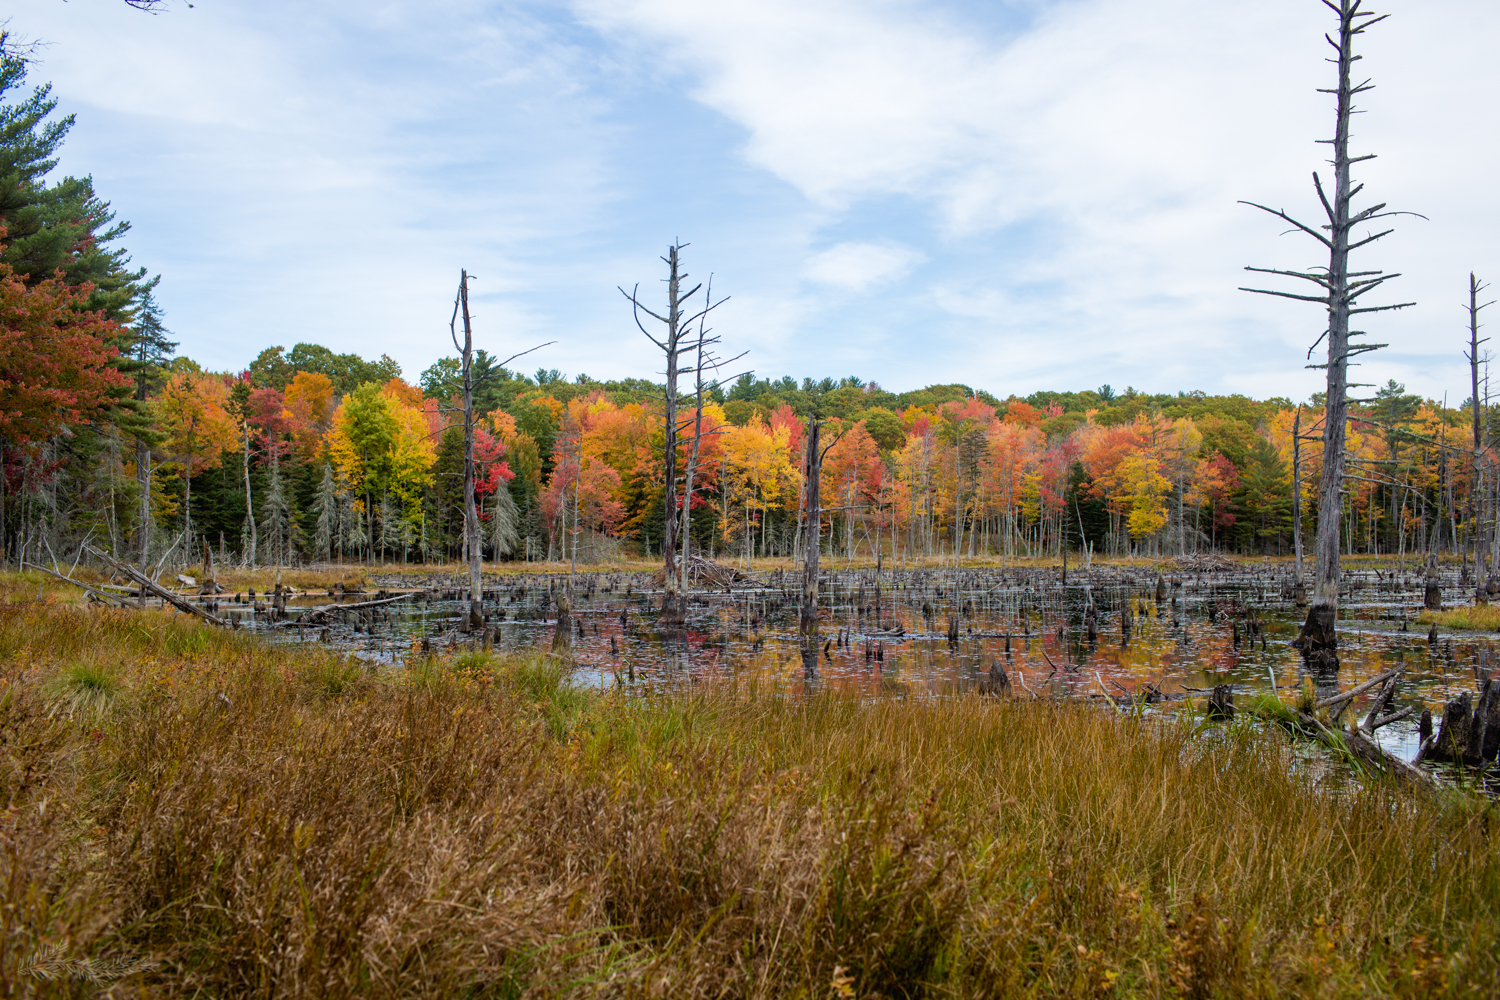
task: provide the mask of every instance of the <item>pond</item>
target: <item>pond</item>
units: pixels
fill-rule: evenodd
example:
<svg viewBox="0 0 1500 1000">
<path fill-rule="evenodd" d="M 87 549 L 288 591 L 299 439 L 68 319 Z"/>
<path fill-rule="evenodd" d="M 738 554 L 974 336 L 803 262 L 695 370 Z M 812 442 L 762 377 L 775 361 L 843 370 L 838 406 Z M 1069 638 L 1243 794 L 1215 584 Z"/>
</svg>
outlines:
<svg viewBox="0 0 1500 1000">
<path fill-rule="evenodd" d="M 820 591 L 820 647 L 815 671 L 806 670 L 797 635 L 798 576 L 780 571 L 712 590 L 694 590 L 685 629 L 672 633 L 656 627 L 661 593 L 646 573 L 486 576 L 484 610 L 497 649 L 551 649 L 558 593 L 571 586 L 578 684 L 660 688 L 733 675 L 777 680 L 793 691 L 816 685 L 870 696 L 888 690 L 945 695 L 984 687 L 992 664 L 1001 665 L 1018 693 L 1075 698 L 1149 698 L 1156 710 L 1167 710 L 1220 684 L 1232 684 L 1237 697 L 1278 688 L 1284 696 L 1309 682 L 1322 695 L 1362 682 L 1399 664 L 1406 667 L 1394 708 L 1415 704 L 1440 715 L 1444 703 L 1464 690 L 1475 690 L 1482 671 L 1495 663 L 1497 637 L 1470 633 L 1442 634 L 1434 644 L 1414 622 L 1423 597 L 1420 573 L 1370 570 L 1346 574 L 1340 610 L 1340 676 L 1307 678 L 1299 653 L 1290 646 L 1305 613 L 1293 605 L 1290 568 L 1272 565 L 1262 570 L 1175 572 L 1158 581 L 1155 572 L 1101 566 L 1063 578 L 1057 569 L 830 570 Z M 368 660 L 395 665 L 423 649 L 469 648 L 479 637 L 460 631 L 466 606 L 461 583 L 446 578 L 424 581 L 403 601 L 334 615 L 327 627 L 272 624 L 243 604 L 221 603 L 219 612 L 286 642 L 327 642 Z M 1408 761 L 1418 749 L 1417 718 L 1378 730 L 1381 744 Z M 393 596 L 413 587 L 411 577 L 371 578 Z M 288 617 L 328 600 L 302 596 L 288 604 Z M 1449 598 L 1460 592 L 1456 573 L 1443 580 Z M 1090 640 L 1086 621 L 1092 605 L 1097 633 Z M 370 601 L 368 594 L 346 596 L 348 603 Z M 1131 629 L 1123 629 L 1127 604 Z"/>
</svg>

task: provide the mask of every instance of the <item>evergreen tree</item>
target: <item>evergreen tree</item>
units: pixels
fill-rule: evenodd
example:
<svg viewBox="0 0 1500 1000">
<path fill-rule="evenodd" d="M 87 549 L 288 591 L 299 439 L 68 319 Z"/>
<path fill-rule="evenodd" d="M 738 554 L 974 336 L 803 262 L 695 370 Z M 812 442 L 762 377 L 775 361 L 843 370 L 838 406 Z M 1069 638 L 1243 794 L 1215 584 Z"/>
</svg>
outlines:
<svg viewBox="0 0 1500 1000">
<path fill-rule="evenodd" d="M 351 552 L 357 558 L 361 557 L 368 539 L 368 535 L 365 529 L 363 512 L 357 507 L 355 499 L 346 491 L 340 491 L 340 524 L 341 528 L 340 551 L 341 555 Z"/>
<path fill-rule="evenodd" d="M 339 502 L 338 493 L 331 466 L 325 463 L 323 469 L 323 475 L 317 492 L 315 506 L 318 514 L 313 545 L 317 560 L 321 561 L 330 558 L 332 545 L 340 538 L 338 521 L 339 517 Z"/>
<path fill-rule="evenodd" d="M 0 55 L 0 222 L 7 230 L 0 258 L 33 285 L 52 277 L 60 269 L 67 285 L 93 285 L 86 306 L 122 323 L 131 320 L 145 270 L 128 270 L 129 257 L 124 249 L 107 247 L 129 231 L 128 223 L 114 221 L 114 212 L 94 192 L 91 178 L 67 176 L 49 185 L 43 179 L 57 164 L 56 153 L 75 122 L 72 114 L 47 122 L 57 105 L 49 84 L 40 85 L 19 103 L 3 103 L 4 96 L 22 85 L 27 74 L 24 60 L 11 55 Z"/>
<path fill-rule="evenodd" d="M 508 484 L 501 480 L 495 491 L 495 501 L 491 521 L 491 535 L 494 557 L 498 561 L 501 557 L 513 555 L 519 542 L 519 532 L 520 512 L 510 492 Z"/>
<path fill-rule="evenodd" d="M 288 564 L 291 559 L 291 513 L 283 486 L 276 453 L 273 447 L 270 480 L 262 510 L 261 524 L 265 540 L 264 551 L 269 561 L 274 565 Z"/>
<path fill-rule="evenodd" d="M 396 522 L 395 509 L 391 502 L 389 490 L 385 489 L 382 493 L 378 511 L 378 544 L 383 561 L 390 549 L 400 545 L 399 536 L 399 528 Z"/>
</svg>

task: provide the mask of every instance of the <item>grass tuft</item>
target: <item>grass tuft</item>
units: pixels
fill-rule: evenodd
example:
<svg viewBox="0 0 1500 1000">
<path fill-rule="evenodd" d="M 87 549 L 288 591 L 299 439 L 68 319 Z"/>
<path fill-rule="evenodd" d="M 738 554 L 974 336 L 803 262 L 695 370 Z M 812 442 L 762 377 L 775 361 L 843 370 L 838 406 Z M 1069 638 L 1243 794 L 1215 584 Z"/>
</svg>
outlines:
<svg viewBox="0 0 1500 1000">
<path fill-rule="evenodd" d="M 1439 612 L 1423 611 L 1419 613 L 1417 620 L 1420 624 L 1427 625 L 1435 624 L 1447 628 L 1483 631 L 1500 631 L 1500 605 L 1489 604 L 1458 607 Z"/>
<path fill-rule="evenodd" d="M 96 663 L 86 662 L 75 662 L 64 667 L 56 674 L 51 684 L 54 694 L 51 709 L 52 713 L 97 720 L 103 717 L 115 703 L 120 692 L 121 684 L 115 672 Z"/>
</svg>

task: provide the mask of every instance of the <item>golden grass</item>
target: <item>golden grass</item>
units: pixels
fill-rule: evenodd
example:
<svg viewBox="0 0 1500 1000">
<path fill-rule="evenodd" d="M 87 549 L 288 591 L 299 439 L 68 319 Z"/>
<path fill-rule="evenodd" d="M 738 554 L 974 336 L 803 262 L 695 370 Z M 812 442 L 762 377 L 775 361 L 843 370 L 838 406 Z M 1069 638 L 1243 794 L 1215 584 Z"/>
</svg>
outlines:
<svg viewBox="0 0 1500 1000">
<path fill-rule="evenodd" d="M 644 996 L 679 997 L 1330 997 L 1491 995 L 1500 975 L 1500 826 L 1493 806 L 1461 795 L 1418 795 L 1392 786 L 1315 783 L 1279 736 L 1242 724 L 1195 734 L 1189 721 L 1158 724 L 1065 704 L 978 699 L 867 701 L 734 686 L 679 695 L 608 696 L 569 687 L 557 661 L 458 656 L 382 677 L 321 648 L 270 647 L 169 614 L 104 611 L 25 599 L 0 606 L 0 996 L 112 996 L 403 997 Z M 81 686 L 110 696 L 73 705 L 65 695 Z"/>
<path fill-rule="evenodd" d="M 1458 629 L 1492 631 L 1500 631 L 1500 605 L 1485 604 L 1459 607 L 1439 612 L 1425 611 L 1420 612 L 1417 618 L 1418 623 L 1426 625 L 1436 624 L 1442 627 Z"/>
</svg>

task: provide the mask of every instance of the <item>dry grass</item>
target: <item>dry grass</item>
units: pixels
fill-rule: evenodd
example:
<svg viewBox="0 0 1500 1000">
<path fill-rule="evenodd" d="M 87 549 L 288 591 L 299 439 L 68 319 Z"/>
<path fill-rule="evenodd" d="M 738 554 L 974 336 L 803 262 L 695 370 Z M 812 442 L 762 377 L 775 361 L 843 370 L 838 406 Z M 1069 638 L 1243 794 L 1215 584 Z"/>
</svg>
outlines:
<svg viewBox="0 0 1500 1000">
<path fill-rule="evenodd" d="M 27 599 L 0 609 L 0 996 L 109 996 L 404 997 L 630 996 L 713 997 L 1254 997 L 1488 996 L 1500 978 L 1500 827 L 1493 806 L 1459 795 L 1416 798 L 1394 787 L 1314 784 L 1279 738 L 1243 725 L 1202 734 L 1065 705 L 985 699 L 861 701 L 745 688 L 619 699 L 569 688 L 556 663 L 460 657 L 382 678 L 321 649 L 267 648 L 172 615 L 91 610 Z M 104 687 L 108 697 L 69 700 L 70 692 Z"/>
<path fill-rule="evenodd" d="M 1419 613 L 1417 620 L 1422 625 L 1434 624 L 1448 628 L 1482 631 L 1500 631 L 1500 605 L 1485 604 L 1459 607 L 1439 612 L 1423 611 Z"/>
</svg>

